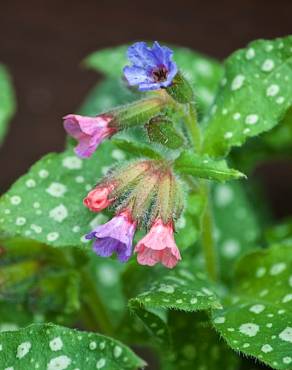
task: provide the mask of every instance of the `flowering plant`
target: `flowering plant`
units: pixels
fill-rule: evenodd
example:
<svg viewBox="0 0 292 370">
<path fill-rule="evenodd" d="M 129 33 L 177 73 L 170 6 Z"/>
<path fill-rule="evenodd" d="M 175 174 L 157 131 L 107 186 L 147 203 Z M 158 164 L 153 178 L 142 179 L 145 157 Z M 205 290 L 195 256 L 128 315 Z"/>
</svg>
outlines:
<svg viewBox="0 0 292 370">
<path fill-rule="evenodd" d="M 65 152 L 44 156 L 0 198 L 0 330 L 0 364 L 5 369 L 135 369 L 144 367 L 153 356 L 158 358 L 162 369 L 238 369 L 248 366 L 258 370 L 263 363 L 275 369 L 292 369 L 292 285 L 291 220 L 279 225 L 267 211 L 268 205 L 258 194 L 254 182 L 247 179 L 256 165 L 274 155 L 291 158 L 292 37 L 273 40 L 258 40 L 231 55 L 224 65 L 189 50 L 142 42 L 94 53 L 85 60 L 87 66 L 104 73 L 106 79 L 90 93 L 78 113 L 64 115 L 64 128 L 68 135 Z M 0 68 L 5 104 L 0 103 L 0 128 L 5 126 L 13 110 L 13 94 L 7 73 Z M 150 347 L 154 354 L 148 358 L 142 350 L 139 357 L 128 346 Z M 83 332 L 63 327 L 80 327 Z"/>
</svg>

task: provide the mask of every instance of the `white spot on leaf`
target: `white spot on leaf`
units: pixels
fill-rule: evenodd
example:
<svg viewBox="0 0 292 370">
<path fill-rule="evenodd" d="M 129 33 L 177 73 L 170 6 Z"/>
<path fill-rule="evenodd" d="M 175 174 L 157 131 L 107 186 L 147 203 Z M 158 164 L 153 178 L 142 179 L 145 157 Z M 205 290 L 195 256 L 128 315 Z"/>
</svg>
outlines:
<svg viewBox="0 0 292 370">
<path fill-rule="evenodd" d="M 53 339 L 49 342 L 50 349 L 53 351 L 58 351 L 62 349 L 63 345 L 62 339 L 59 337 L 57 337 Z"/>
<path fill-rule="evenodd" d="M 66 207 L 62 204 L 60 204 L 60 205 L 56 207 L 49 212 L 49 217 L 53 219 L 54 221 L 58 222 L 62 222 L 68 215 L 68 211 Z"/>
<path fill-rule="evenodd" d="M 245 76 L 240 74 L 236 76 L 233 80 L 231 84 L 231 90 L 235 91 L 236 90 L 240 89 L 243 85 L 245 78 Z"/>
<path fill-rule="evenodd" d="M 22 343 L 18 346 L 17 351 L 16 357 L 20 359 L 27 355 L 31 348 L 31 342 L 27 341 Z"/>
<path fill-rule="evenodd" d="M 47 366 L 47 370 L 63 370 L 68 368 L 68 367 L 71 363 L 71 359 L 67 356 L 66 355 L 62 355 L 55 358 L 51 359 Z"/>
<path fill-rule="evenodd" d="M 243 324 L 239 327 L 239 331 L 243 334 L 247 336 L 252 337 L 256 335 L 257 334 L 259 330 L 259 326 L 257 324 L 251 323 L 246 323 L 244 324 Z"/>
<path fill-rule="evenodd" d="M 70 157 L 65 157 L 62 162 L 63 167 L 64 167 L 71 170 L 77 170 L 82 168 L 82 160 L 79 158 L 75 156 L 68 156 Z"/>
<path fill-rule="evenodd" d="M 65 193 L 67 191 L 67 187 L 60 183 L 54 182 L 50 184 L 50 185 L 46 190 L 47 193 L 54 197 L 62 197 Z"/>
</svg>

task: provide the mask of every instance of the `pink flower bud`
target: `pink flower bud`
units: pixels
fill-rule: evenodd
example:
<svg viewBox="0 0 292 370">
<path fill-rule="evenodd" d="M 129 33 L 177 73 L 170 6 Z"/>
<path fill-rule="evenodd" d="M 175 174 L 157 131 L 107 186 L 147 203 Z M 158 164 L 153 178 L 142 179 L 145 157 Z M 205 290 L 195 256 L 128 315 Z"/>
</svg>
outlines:
<svg viewBox="0 0 292 370">
<path fill-rule="evenodd" d="M 152 266 L 160 262 L 165 266 L 169 268 L 173 268 L 181 258 L 179 250 L 176 245 L 174 240 L 173 231 L 173 223 L 171 222 L 164 224 L 162 220 L 159 217 L 153 224 L 149 232 L 143 239 L 139 241 L 135 248 L 135 252 L 137 252 L 137 259 L 139 264 L 144 265 Z"/>
<path fill-rule="evenodd" d="M 81 157 L 90 157 L 94 152 L 100 143 L 105 139 L 113 135 L 117 130 L 116 128 L 110 127 L 109 123 L 113 120 L 113 116 L 104 114 L 96 117 L 90 117 L 71 114 L 64 117 L 64 127 L 67 133 L 77 140 L 78 144 L 75 150 L 76 154 Z"/>
<path fill-rule="evenodd" d="M 115 187 L 115 183 L 111 183 L 107 184 L 98 186 L 94 189 L 88 193 L 87 197 L 83 200 L 83 204 L 92 211 L 97 212 L 99 212 L 106 208 L 112 203 L 114 199 L 109 199 L 110 194 L 111 194 Z"/>
</svg>

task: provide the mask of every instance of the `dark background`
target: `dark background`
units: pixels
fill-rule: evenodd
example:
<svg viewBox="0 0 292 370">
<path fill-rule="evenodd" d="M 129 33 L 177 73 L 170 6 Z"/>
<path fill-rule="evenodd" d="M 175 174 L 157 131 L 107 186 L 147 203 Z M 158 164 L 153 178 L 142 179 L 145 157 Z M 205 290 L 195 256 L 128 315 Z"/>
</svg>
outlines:
<svg viewBox="0 0 292 370">
<path fill-rule="evenodd" d="M 65 135 L 61 118 L 64 114 L 75 111 L 83 98 L 100 76 L 81 68 L 80 61 L 89 53 L 95 50 L 134 40 L 160 40 L 187 46 L 210 55 L 219 59 L 223 59 L 236 49 L 244 46 L 250 41 L 257 38 L 273 38 L 291 33 L 292 1 L 271 1 L 243 0 L 213 1 L 209 0 L 177 1 L 130 1 L 73 0 L 69 1 L 53 0 L 40 1 L 32 0 L 0 0 L 0 61 L 6 64 L 12 73 L 17 96 L 18 108 L 5 143 L 0 150 L 0 167 L 1 171 L 0 192 L 5 191 L 15 179 L 25 172 L 31 164 L 47 152 L 62 150 Z M 264 180 L 266 190 L 277 216 L 282 217 L 292 212 L 290 188 L 292 184 L 292 163 L 275 163 L 258 170 L 258 176 Z"/>
</svg>

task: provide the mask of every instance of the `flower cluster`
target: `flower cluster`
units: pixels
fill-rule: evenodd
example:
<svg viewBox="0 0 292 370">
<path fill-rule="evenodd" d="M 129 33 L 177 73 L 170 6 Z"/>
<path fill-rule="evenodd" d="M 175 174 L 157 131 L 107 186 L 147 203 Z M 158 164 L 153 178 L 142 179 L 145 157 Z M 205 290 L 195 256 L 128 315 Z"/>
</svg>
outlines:
<svg viewBox="0 0 292 370">
<path fill-rule="evenodd" d="M 83 202 L 88 209 L 93 212 L 99 212 L 108 207 L 115 208 L 115 216 L 107 223 L 100 225 L 88 234 L 86 238 L 93 241 L 93 249 L 98 256 L 107 257 L 115 253 L 121 262 L 127 261 L 132 253 L 132 246 L 135 233 L 139 228 L 145 228 L 149 231 L 137 244 L 134 249 L 139 264 L 153 266 L 159 262 L 169 268 L 173 268 L 181 258 L 180 252 L 175 243 L 174 237 L 175 221 L 181 214 L 183 207 L 183 199 L 181 187 L 172 170 L 170 163 L 164 160 L 145 160 L 131 163 L 120 169 L 112 172 L 98 183 L 94 189 L 89 192 Z M 81 157 L 90 157 L 104 140 L 124 129 L 143 124 L 149 130 L 149 125 L 155 121 L 155 126 L 148 135 L 150 140 L 167 144 L 168 140 L 165 136 L 169 132 L 172 137 L 175 133 L 171 123 L 163 118 L 166 109 L 189 98 L 184 80 L 179 72 L 176 64 L 173 60 L 173 52 L 168 48 L 160 45 L 156 41 L 151 48 L 145 42 L 138 42 L 128 48 L 128 55 L 131 65 L 124 67 L 124 76 L 130 86 L 137 86 L 140 91 L 158 90 L 143 99 L 125 106 L 120 107 L 94 117 L 87 117 L 71 114 L 64 117 L 64 127 L 68 134 L 79 142 L 74 151 Z M 168 146 L 174 150 L 178 147 L 171 142 Z M 183 143 L 180 137 L 176 135 L 176 142 Z"/>
<path fill-rule="evenodd" d="M 105 224 L 99 226 L 87 235 L 87 239 L 94 240 L 93 250 L 100 256 L 107 257 L 115 253 L 121 262 L 127 261 L 131 257 L 134 234 L 138 227 L 145 225 L 150 225 L 149 233 L 139 241 L 134 250 L 138 256 L 138 263 L 151 266 L 159 262 L 170 268 L 174 267 L 181 258 L 180 253 L 174 241 L 174 225 L 173 216 L 178 217 L 183 206 L 175 193 L 169 194 L 164 192 L 165 182 L 172 183 L 177 187 L 177 181 L 169 169 L 164 168 L 164 163 L 149 160 L 136 162 L 118 171 L 111 174 L 109 179 L 105 179 L 103 183 L 97 185 L 85 198 L 84 203 L 90 210 L 98 212 L 112 204 L 117 210 L 115 217 Z"/>
</svg>

